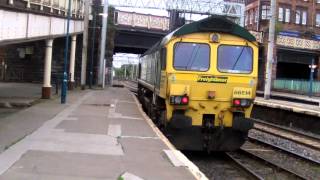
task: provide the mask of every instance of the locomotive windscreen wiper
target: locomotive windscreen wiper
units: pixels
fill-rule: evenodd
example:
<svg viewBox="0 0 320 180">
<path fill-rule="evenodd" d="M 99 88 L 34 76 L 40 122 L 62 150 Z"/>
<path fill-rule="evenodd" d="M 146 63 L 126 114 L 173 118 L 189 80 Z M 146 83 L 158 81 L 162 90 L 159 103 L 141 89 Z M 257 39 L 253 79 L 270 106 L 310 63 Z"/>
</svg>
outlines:
<svg viewBox="0 0 320 180">
<path fill-rule="evenodd" d="M 249 47 L 247 42 L 246 41 L 246 45 L 242 47 L 242 49 L 240 53 L 232 67 L 232 70 L 234 70 L 239 60 L 242 55 L 245 48 L 248 47 Z"/>
<path fill-rule="evenodd" d="M 191 68 L 197 56 L 198 52 L 200 48 L 200 46 L 195 46 L 197 47 L 193 48 L 192 53 L 188 61 L 186 68 L 189 69 Z M 194 50 L 196 49 L 196 51 Z M 190 62 L 191 60 L 191 64 Z M 195 51 L 195 54 L 194 52 Z"/>
</svg>

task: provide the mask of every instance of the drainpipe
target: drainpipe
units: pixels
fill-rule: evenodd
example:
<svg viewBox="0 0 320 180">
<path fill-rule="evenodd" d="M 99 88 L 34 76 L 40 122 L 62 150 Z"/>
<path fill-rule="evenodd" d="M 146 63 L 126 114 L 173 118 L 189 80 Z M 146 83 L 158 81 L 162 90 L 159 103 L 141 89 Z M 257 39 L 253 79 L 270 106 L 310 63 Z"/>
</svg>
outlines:
<svg viewBox="0 0 320 180">
<path fill-rule="evenodd" d="M 260 8 L 261 4 L 261 2 L 262 1 L 258 0 L 258 18 L 256 30 L 258 32 L 260 28 L 259 29 L 260 23 L 260 14 L 261 6 Z"/>
</svg>

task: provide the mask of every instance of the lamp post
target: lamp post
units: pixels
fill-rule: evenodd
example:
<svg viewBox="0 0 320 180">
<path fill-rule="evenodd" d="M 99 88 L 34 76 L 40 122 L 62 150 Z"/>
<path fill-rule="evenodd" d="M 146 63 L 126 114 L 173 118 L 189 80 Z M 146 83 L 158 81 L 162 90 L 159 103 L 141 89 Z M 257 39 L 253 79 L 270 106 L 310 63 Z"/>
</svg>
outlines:
<svg viewBox="0 0 320 180">
<path fill-rule="evenodd" d="M 309 96 L 310 98 L 313 94 L 313 81 L 314 71 L 317 67 L 318 66 L 314 64 L 314 58 L 313 56 L 311 65 L 309 65 L 310 71 L 309 86 Z"/>
<path fill-rule="evenodd" d="M 93 64 L 94 56 L 95 42 L 95 38 L 96 30 L 95 32 L 96 26 L 96 12 L 93 12 L 93 21 L 92 36 L 91 52 L 90 68 L 89 77 L 89 86 L 90 90 L 92 88 L 93 80 Z M 94 8 L 93 11 L 95 11 Z"/>
<path fill-rule="evenodd" d="M 276 14 L 276 0 L 271 0 L 271 17 L 269 23 L 269 39 L 268 44 L 267 59 L 266 70 L 265 79 L 264 98 L 265 99 L 267 100 L 270 99 L 271 90 L 272 84 L 272 66 L 274 61 L 274 57 L 275 35 Z"/>
<path fill-rule="evenodd" d="M 67 28 L 65 44 L 64 59 L 64 68 L 63 77 L 61 93 L 61 104 L 65 104 L 66 103 L 67 89 L 67 77 L 68 79 L 67 72 L 67 66 L 68 58 L 69 40 L 69 35 L 70 37 L 69 30 L 71 14 L 71 0 L 69 0 L 68 3 L 67 20 Z"/>
<path fill-rule="evenodd" d="M 104 84 L 105 84 L 104 80 L 105 72 L 105 67 L 103 67 L 105 63 L 104 64 L 105 58 L 106 41 L 107 25 L 108 7 L 108 0 L 104 0 L 104 3 L 103 14 L 99 14 L 103 16 L 102 21 L 102 26 L 101 35 L 100 52 L 100 57 L 99 64 L 100 62 L 99 69 L 98 82 L 104 89 Z"/>
</svg>

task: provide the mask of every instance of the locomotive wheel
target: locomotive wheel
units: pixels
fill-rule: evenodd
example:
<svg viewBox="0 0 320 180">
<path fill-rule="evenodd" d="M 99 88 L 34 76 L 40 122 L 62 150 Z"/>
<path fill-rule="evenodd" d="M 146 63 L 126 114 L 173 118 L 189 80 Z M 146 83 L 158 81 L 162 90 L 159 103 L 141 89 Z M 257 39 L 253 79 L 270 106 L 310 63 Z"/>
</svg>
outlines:
<svg viewBox="0 0 320 180">
<path fill-rule="evenodd" d="M 165 128 L 166 120 L 166 110 L 162 110 L 161 112 L 160 110 L 160 116 L 159 116 L 157 125 L 161 130 Z"/>
</svg>

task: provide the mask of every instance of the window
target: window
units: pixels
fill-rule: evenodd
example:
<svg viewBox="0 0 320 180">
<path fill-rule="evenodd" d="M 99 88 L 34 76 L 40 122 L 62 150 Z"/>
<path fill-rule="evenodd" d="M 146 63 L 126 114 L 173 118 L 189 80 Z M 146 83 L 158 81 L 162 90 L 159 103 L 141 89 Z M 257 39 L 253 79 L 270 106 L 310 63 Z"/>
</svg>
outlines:
<svg viewBox="0 0 320 180">
<path fill-rule="evenodd" d="M 320 13 L 317 13 L 316 16 L 316 27 L 320 27 Z"/>
<path fill-rule="evenodd" d="M 307 11 L 305 10 L 297 9 L 295 15 L 296 16 L 295 19 L 295 23 L 298 24 L 307 25 Z"/>
<path fill-rule="evenodd" d="M 240 46 L 224 45 L 220 45 L 218 48 L 218 70 L 222 72 L 233 73 L 250 73 L 252 72 L 253 60 L 253 51 L 251 47 L 247 46 Z"/>
<path fill-rule="evenodd" d="M 283 19 L 283 8 L 280 7 L 279 10 L 278 17 L 278 21 L 281 21 L 282 23 Z"/>
<path fill-rule="evenodd" d="M 249 17 L 248 11 L 245 16 L 245 26 L 247 26 L 248 22 L 248 15 Z"/>
<path fill-rule="evenodd" d="M 290 9 L 286 9 L 286 17 L 285 22 L 288 23 L 290 22 L 290 19 L 291 15 L 290 17 L 291 13 L 291 10 Z"/>
<path fill-rule="evenodd" d="M 296 10 L 296 14 L 295 21 L 296 24 L 300 24 L 301 15 L 301 11 L 300 10 Z"/>
<path fill-rule="evenodd" d="M 288 23 L 290 22 L 290 12 L 291 10 L 290 9 L 286 9 L 285 16 L 285 22 Z"/>
<path fill-rule="evenodd" d="M 262 5 L 262 16 L 261 17 L 264 21 L 266 19 L 270 19 L 271 15 L 270 8 L 270 6 L 264 5 Z"/>
<path fill-rule="evenodd" d="M 167 53 L 166 52 L 166 48 L 162 48 L 160 52 L 160 56 L 161 66 L 161 70 L 165 70 L 166 68 L 166 57 Z"/>
<path fill-rule="evenodd" d="M 250 14 L 249 20 L 249 24 L 252 24 L 253 22 L 254 11 L 251 11 Z"/>
<path fill-rule="evenodd" d="M 174 60 L 173 65 L 176 70 L 182 70 L 201 71 L 206 71 L 209 69 L 210 59 L 210 48 L 208 44 L 191 43 L 179 42 L 175 44 L 174 51 Z"/>
<path fill-rule="evenodd" d="M 258 15 L 259 17 L 258 10 L 257 8 L 255 11 L 255 23 L 257 23 L 259 18 Z"/>
<path fill-rule="evenodd" d="M 302 11 L 302 25 L 306 25 L 307 23 L 307 11 Z"/>
</svg>

